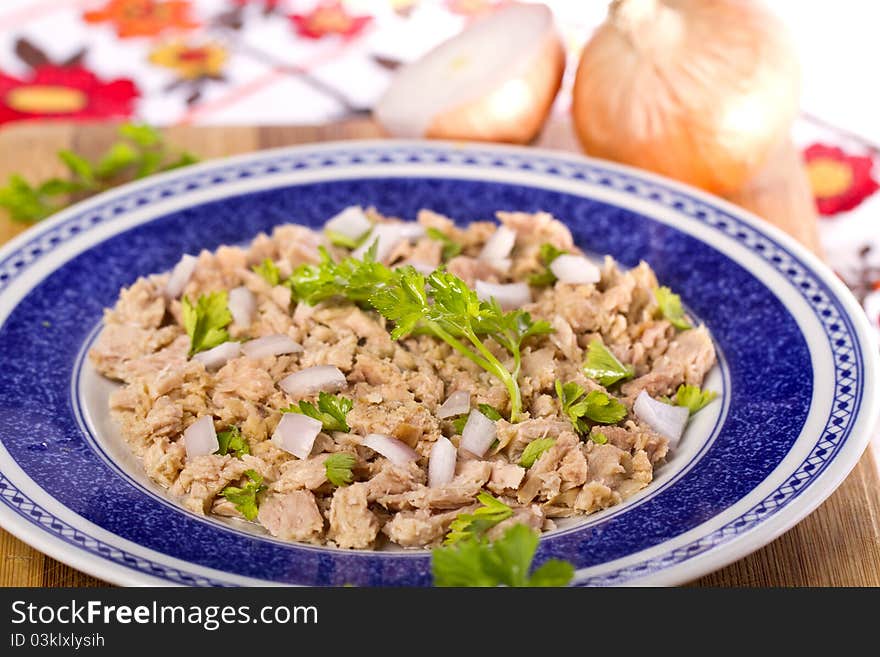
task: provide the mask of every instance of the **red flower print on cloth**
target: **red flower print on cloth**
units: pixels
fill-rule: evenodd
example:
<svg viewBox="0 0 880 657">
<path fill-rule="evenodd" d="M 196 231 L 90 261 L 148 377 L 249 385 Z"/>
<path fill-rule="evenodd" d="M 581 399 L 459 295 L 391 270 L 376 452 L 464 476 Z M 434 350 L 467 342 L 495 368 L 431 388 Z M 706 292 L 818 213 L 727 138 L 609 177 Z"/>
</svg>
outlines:
<svg viewBox="0 0 880 657">
<path fill-rule="evenodd" d="M 114 25 L 119 38 L 154 36 L 168 29 L 189 30 L 199 26 L 198 22 L 190 18 L 191 4 L 188 0 L 109 0 L 103 7 L 83 14 L 84 21 L 91 23 L 109 22 Z"/>
<path fill-rule="evenodd" d="M 854 209 L 877 190 L 880 186 L 872 175 L 873 160 L 870 156 L 849 155 L 839 148 L 816 143 L 810 146 L 803 152 L 809 180 L 819 213 L 824 216 L 829 216 Z"/>
<path fill-rule="evenodd" d="M 15 40 L 14 51 L 19 60 L 28 66 L 28 73 L 17 78 L 0 71 L 0 124 L 31 119 L 50 119 L 83 120 L 106 118 L 124 118 L 132 115 L 134 102 L 140 95 L 138 88 L 130 79 L 102 80 L 82 63 L 87 53 L 85 47 L 61 63 L 52 62 L 42 48 L 26 39 Z"/>
<path fill-rule="evenodd" d="M 294 25 L 298 34 L 311 39 L 320 39 L 326 36 L 336 35 L 346 38 L 351 38 L 359 34 L 371 19 L 371 16 L 356 16 L 349 14 L 339 0 L 321 1 L 309 14 L 292 14 L 288 16 Z"/>
</svg>

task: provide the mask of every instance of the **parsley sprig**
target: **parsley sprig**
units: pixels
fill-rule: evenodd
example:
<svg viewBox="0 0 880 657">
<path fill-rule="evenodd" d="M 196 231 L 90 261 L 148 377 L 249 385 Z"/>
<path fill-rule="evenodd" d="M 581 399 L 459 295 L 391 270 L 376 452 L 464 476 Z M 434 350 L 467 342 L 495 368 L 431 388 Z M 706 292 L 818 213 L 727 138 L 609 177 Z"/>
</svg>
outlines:
<svg viewBox="0 0 880 657">
<path fill-rule="evenodd" d="M 281 283 L 281 276 L 279 268 L 271 258 L 265 258 L 260 264 L 252 266 L 252 270 L 259 275 L 270 285 L 274 287 Z"/>
<path fill-rule="evenodd" d="M 621 380 L 631 378 L 634 374 L 634 368 L 630 365 L 624 365 L 617 358 L 599 339 L 595 338 L 589 343 L 584 368 L 586 375 L 603 386 L 607 387 Z"/>
<path fill-rule="evenodd" d="M 409 266 L 392 269 L 375 260 L 375 246 L 367 252 L 363 260 L 347 257 L 336 264 L 326 250 L 322 249 L 320 263 L 299 266 L 291 276 L 290 284 L 297 298 L 311 304 L 339 296 L 359 304 L 372 307 L 395 324 L 391 337 L 398 340 L 416 332 L 435 336 L 500 380 L 507 389 L 511 402 L 511 422 L 518 422 L 522 413 L 522 399 L 517 379 L 521 368 L 522 346 L 529 337 L 552 332 L 552 328 L 547 321 L 533 321 L 528 313 L 522 310 L 504 312 L 495 300 L 481 301 L 462 279 L 446 271 L 438 270 L 426 276 Z M 513 356 L 513 368 L 509 371 L 484 342 L 484 338 L 491 338 Z"/>
<path fill-rule="evenodd" d="M 238 458 L 250 453 L 249 445 L 241 433 L 239 427 L 233 425 L 227 429 L 218 433 L 217 436 L 219 447 L 216 454 L 225 455 L 231 452 Z"/>
<path fill-rule="evenodd" d="M 257 495 L 267 489 L 263 482 L 263 477 L 254 470 L 250 469 L 243 472 L 249 480 L 242 487 L 228 486 L 222 490 L 221 495 L 231 502 L 240 513 L 247 519 L 252 521 L 257 517 L 258 511 Z"/>
<path fill-rule="evenodd" d="M 497 586 L 522 587 L 539 587 L 562 586 L 569 584 L 574 575 L 574 568 L 571 563 L 555 559 L 548 560 L 535 570 L 530 569 L 539 541 L 537 534 L 526 525 L 516 524 L 509 528 L 502 537 L 491 543 L 483 539 L 469 538 L 448 546 L 435 548 L 432 554 L 432 569 L 435 587 L 493 587 Z"/>
<path fill-rule="evenodd" d="M 526 468 L 531 468 L 534 464 L 541 456 L 546 451 L 556 443 L 556 439 L 552 438 L 534 439 L 527 445 L 520 458 L 519 465 Z"/>
<path fill-rule="evenodd" d="M 703 390 L 698 386 L 694 385 L 682 384 L 671 399 L 667 397 L 659 398 L 666 403 L 687 408 L 692 416 L 714 400 L 718 396 L 716 391 Z"/>
<path fill-rule="evenodd" d="M 663 286 L 655 289 L 654 294 L 658 303 L 659 309 L 663 317 L 667 319 L 672 325 L 680 330 L 686 330 L 692 327 L 686 318 L 679 294 L 673 293 L 669 287 Z"/>
<path fill-rule="evenodd" d="M 588 393 L 579 385 L 573 381 L 563 384 L 558 379 L 555 384 L 555 389 L 563 411 L 577 432 L 582 435 L 590 434 L 590 428 L 587 419 L 599 424 L 615 424 L 621 421 L 626 415 L 626 407 L 618 400 L 599 390 L 594 390 Z"/>
<path fill-rule="evenodd" d="M 451 523 L 449 532 L 444 541 L 444 545 L 450 545 L 466 539 L 481 538 L 485 532 L 513 515 L 513 509 L 485 491 L 477 495 L 478 501 L 484 504 L 472 513 L 461 513 Z"/>
<path fill-rule="evenodd" d="M 213 348 L 229 340 L 229 335 L 226 328 L 232 321 L 232 316 L 228 308 L 228 295 L 226 291 L 219 291 L 201 295 L 195 305 L 185 295 L 182 300 L 183 323 L 191 342 L 189 353 L 190 357 L 197 353 Z"/>
<path fill-rule="evenodd" d="M 327 478 L 334 486 L 347 486 L 352 482 L 354 476 L 352 470 L 357 460 L 354 455 L 344 452 L 338 452 L 328 456 L 324 463 Z"/>
<path fill-rule="evenodd" d="M 282 413 L 296 413 L 303 414 L 321 422 L 325 431 L 339 431 L 349 433 L 351 430 L 346 420 L 347 413 L 353 408 L 352 400 L 342 396 L 334 395 L 320 391 L 317 404 L 307 401 L 301 401 L 281 410 Z"/>
<path fill-rule="evenodd" d="M 0 206 L 8 210 L 12 219 L 19 222 L 34 223 L 62 209 L 68 204 L 70 195 L 83 195 L 97 193 L 113 186 L 128 178 L 142 178 L 155 173 L 189 165 L 197 161 L 196 157 L 187 152 L 176 154 L 168 149 L 161 134 L 148 125 L 124 124 L 118 129 L 119 140 L 112 144 L 102 156 L 93 162 L 70 150 L 60 150 L 57 155 L 68 171 L 68 177 L 55 177 L 33 185 L 20 175 L 12 174 L 4 187 L 0 188 Z"/>
</svg>

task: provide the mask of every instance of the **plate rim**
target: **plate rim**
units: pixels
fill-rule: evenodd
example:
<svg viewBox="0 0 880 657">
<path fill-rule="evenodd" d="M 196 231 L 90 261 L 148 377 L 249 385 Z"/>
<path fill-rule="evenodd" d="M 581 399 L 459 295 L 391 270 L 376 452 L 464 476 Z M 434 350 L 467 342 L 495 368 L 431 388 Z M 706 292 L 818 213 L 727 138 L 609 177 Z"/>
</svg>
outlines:
<svg viewBox="0 0 880 657">
<path fill-rule="evenodd" d="M 852 325 L 855 342 L 864 354 L 865 401 L 852 423 L 867 426 L 850 435 L 848 451 L 836 454 L 807 490 L 812 493 L 803 497 L 793 511 L 773 515 L 719 548 L 712 548 L 697 557 L 651 573 L 648 577 L 653 583 L 670 584 L 689 580 L 733 562 L 767 544 L 815 510 L 842 482 L 855 466 L 870 439 L 880 408 L 876 395 L 878 362 L 876 345 L 867 318 L 850 291 L 816 255 L 778 227 L 727 201 L 679 182 L 629 166 L 576 154 L 537 148 L 469 142 L 370 139 L 325 142 L 280 147 L 205 161 L 193 166 L 128 183 L 71 206 L 30 228 L 0 247 L 1 261 L 73 216 L 80 215 L 139 189 L 222 168 L 270 158 L 285 153 L 297 154 L 344 149 L 436 148 L 465 152 L 469 149 L 485 152 L 507 153 L 535 159 L 541 158 L 592 166 L 638 179 L 680 193 L 734 217 L 778 244 L 828 287 Z M 4 505 L 0 505 L 0 524 L 19 538 L 47 554 L 104 580 L 122 584 L 169 583 L 166 579 L 150 581 L 150 575 L 78 549 L 71 551 L 62 540 L 19 517 Z M 478 164 L 474 168 L 486 168 L 486 164 Z M 192 563 L 201 570 L 211 570 Z M 640 583 L 637 578 L 626 583 Z"/>
</svg>

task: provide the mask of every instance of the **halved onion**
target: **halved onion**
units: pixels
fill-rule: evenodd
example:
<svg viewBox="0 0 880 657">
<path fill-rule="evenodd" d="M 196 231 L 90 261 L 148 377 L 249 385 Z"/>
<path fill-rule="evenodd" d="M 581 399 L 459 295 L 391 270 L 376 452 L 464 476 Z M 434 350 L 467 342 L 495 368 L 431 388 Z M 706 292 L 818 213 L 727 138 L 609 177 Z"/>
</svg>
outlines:
<svg viewBox="0 0 880 657">
<path fill-rule="evenodd" d="M 471 410 L 463 430 L 460 445 L 460 449 L 467 451 L 477 457 L 482 457 L 486 452 L 494 441 L 496 437 L 496 426 L 495 422 L 487 417 L 478 410 Z"/>
<path fill-rule="evenodd" d="M 654 399 L 643 390 L 638 396 L 633 406 L 633 412 L 652 429 L 669 440 L 669 446 L 672 450 L 677 446 L 689 418 L 689 410 L 684 407 L 671 405 Z"/>
<path fill-rule="evenodd" d="M 372 228 L 372 224 L 360 206 L 351 206 L 346 208 L 325 223 L 325 230 L 340 234 L 350 239 L 355 240 L 360 238 Z"/>
<path fill-rule="evenodd" d="M 514 4 L 502 8 L 475 22 L 461 33 L 436 47 L 420 59 L 401 68 L 375 107 L 375 117 L 393 136 L 483 140 L 527 143 L 538 133 L 546 118 L 561 81 L 565 63 L 564 48 L 555 27 L 551 11 L 542 4 Z"/>
<path fill-rule="evenodd" d="M 211 370 L 215 370 L 221 368 L 228 361 L 239 356 L 241 351 L 241 343 L 234 341 L 227 341 L 209 350 L 201 352 L 193 356 L 193 360 L 195 360 L 203 363 L 206 369 Z"/>
<path fill-rule="evenodd" d="M 185 253 L 173 269 L 165 287 L 165 295 L 169 298 L 178 298 L 191 278 L 195 270 L 197 263 L 197 257 Z"/>
<path fill-rule="evenodd" d="M 479 299 L 487 301 L 494 297 L 503 310 L 514 310 L 532 302 L 531 291 L 527 283 L 496 284 L 477 279 L 475 286 L 475 290 Z"/>
<path fill-rule="evenodd" d="M 303 350 L 302 346 L 287 336 L 282 334 L 274 334 L 259 338 L 243 343 L 241 349 L 245 356 L 256 359 L 293 353 L 302 352 Z"/>
<path fill-rule="evenodd" d="M 515 244 L 517 235 L 515 231 L 501 224 L 484 245 L 479 257 L 481 259 L 493 262 L 502 261 L 508 258 Z"/>
<path fill-rule="evenodd" d="M 368 434 L 363 440 L 361 444 L 375 451 L 397 465 L 404 465 L 409 462 L 417 460 L 418 454 L 406 444 L 398 440 L 382 434 Z"/>
<path fill-rule="evenodd" d="M 214 421 L 212 416 L 202 416 L 189 426 L 183 433 L 183 438 L 187 459 L 191 459 L 199 456 L 212 454 L 219 449 L 219 444 L 214 426 Z"/>
<path fill-rule="evenodd" d="M 302 459 L 308 458 L 312 450 L 316 438 L 322 429 L 322 424 L 319 420 L 297 413 L 284 413 L 273 434 L 271 440 L 277 447 Z"/>
<path fill-rule="evenodd" d="M 345 375 L 337 367 L 330 365 L 321 365 L 307 368 L 289 375 L 279 382 L 279 386 L 286 392 L 294 397 L 303 397 L 316 394 L 321 391 L 334 392 L 343 388 L 346 384 Z"/>
<path fill-rule="evenodd" d="M 564 283 L 579 284 L 589 284 L 598 282 L 601 277 L 601 273 L 598 267 L 582 255 L 561 254 L 552 261 L 549 267 L 552 273 L 556 276 L 558 280 Z"/>
<path fill-rule="evenodd" d="M 441 436 L 433 445 L 429 456 L 428 471 L 428 487 L 438 487 L 446 485 L 454 478 L 457 458 L 457 451 L 454 445 L 445 437 Z"/>
<path fill-rule="evenodd" d="M 452 393 L 439 408 L 436 414 L 438 418 L 443 419 L 468 413 L 470 409 L 470 392 L 463 390 L 459 390 Z"/>
<path fill-rule="evenodd" d="M 246 328 L 250 326 L 256 309 L 256 299 L 253 293 L 247 287 L 242 286 L 229 290 L 227 306 L 233 317 L 233 322 L 238 326 L 242 328 Z"/>
</svg>

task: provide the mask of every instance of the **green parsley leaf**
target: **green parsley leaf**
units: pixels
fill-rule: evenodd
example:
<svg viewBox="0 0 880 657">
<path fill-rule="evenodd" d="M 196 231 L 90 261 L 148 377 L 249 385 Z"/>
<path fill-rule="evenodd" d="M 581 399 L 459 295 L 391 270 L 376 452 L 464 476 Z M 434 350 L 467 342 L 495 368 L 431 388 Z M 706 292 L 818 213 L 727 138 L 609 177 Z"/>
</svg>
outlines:
<svg viewBox="0 0 880 657">
<path fill-rule="evenodd" d="M 162 163 L 164 156 L 163 152 L 155 151 L 145 151 L 139 155 L 137 162 L 137 168 L 135 174 L 135 179 L 141 179 L 162 170 L 167 170 L 167 167 L 163 168 Z"/>
<path fill-rule="evenodd" d="M 452 420 L 452 423 L 455 433 L 461 435 L 463 431 L 468 418 L 468 414 L 463 414 L 456 417 Z"/>
<path fill-rule="evenodd" d="M 680 330 L 685 330 L 691 328 L 691 324 L 687 321 L 679 295 L 673 293 L 669 287 L 663 286 L 655 289 L 654 294 L 658 304 L 661 313 L 672 325 Z"/>
<path fill-rule="evenodd" d="M 501 413 L 496 409 L 490 405 L 485 403 L 479 403 L 478 408 L 481 413 L 491 420 L 495 421 L 503 419 Z"/>
<path fill-rule="evenodd" d="M 115 177 L 122 173 L 123 171 L 137 162 L 139 157 L 138 151 L 126 142 L 117 142 L 111 146 L 109 150 L 100 158 L 94 170 L 95 176 L 102 179 L 106 179 Z"/>
<path fill-rule="evenodd" d="M 221 495 L 234 504 L 235 508 L 247 519 L 252 521 L 257 517 L 258 511 L 257 495 L 261 492 L 267 489 L 263 482 L 263 478 L 256 470 L 248 469 L 244 473 L 250 481 L 247 482 L 241 487 L 228 486 L 221 491 Z"/>
<path fill-rule="evenodd" d="M 321 422 L 325 431 L 333 431 L 350 432 L 350 428 L 346 421 L 347 414 L 353 407 L 353 400 L 340 396 L 334 395 L 321 391 L 318 398 L 317 407 L 313 403 L 306 401 L 301 401 L 297 403 L 292 403 L 289 407 L 282 409 L 281 413 L 297 413 L 306 415 Z"/>
<path fill-rule="evenodd" d="M 266 257 L 261 263 L 252 267 L 252 270 L 263 278 L 269 285 L 274 286 L 280 285 L 281 277 L 279 269 L 272 259 Z"/>
<path fill-rule="evenodd" d="M 540 258 L 545 268 L 543 271 L 532 274 L 528 280 L 530 285 L 541 287 L 549 286 L 556 282 L 557 278 L 549 268 L 549 265 L 559 256 L 567 253 L 567 251 L 559 249 L 550 243 L 543 243 L 540 248 Z"/>
<path fill-rule="evenodd" d="M 18 174 L 12 174 L 8 180 L 7 186 L 0 189 L 0 206 L 8 211 L 12 220 L 25 223 L 32 223 L 40 220 L 50 215 L 58 208 L 46 198 L 47 194 L 42 193 Z"/>
<path fill-rule="evenodd" d="M 607 387 L 623 379 L 628 379 L 634 376 L 634 370 L 632 366 L 622 364 L 610 350 L 599 339 L 595 338 L 589 343 L 584 370 L 588 377 L 595 380 L 603 386 Z"/>
<path fill-rule="evenodd" d="M 711 391 L 704 391 L 695 385 L 683 384 L 679 386 L 673 399 L 665 398 L 660 399 L 669 404 L 688 408 L 691 415 L 696 413 L 714 400 L 717 396 L 717 392 Z"/>
<path fill-rule="evenodd" d="M 557 560 L 549 560 L 536 569 L 530 576 L 529 571 L 540 539 L 535 532 L 523 524 L 516 524 L 509 528 L 502 537 L 491 543 L 473 538 L 461 541 L 453 545 L 435 548 L 432 553 L 432 570 L 435 587 L 492 587 L 502 585 L 513 587 L 565 586 L 570 582 L 575 571 L 571 564 Z"/>
<path fill-rule="evenodd" d="M 589 436 L 592 441 L 596 444 L 600 444 L 600 445 L 608 443 L 608 438 L 603 432 L 593 431 Z"/>
<path fill-rule="evenodd" d="M 437 228 L 431 227 L 427 229 L 426 234 L 429 238 L 442 243 L 442 257 L 443 261 L 447 261 L 460 254 L 462 250 L 462 246 Z"/>
<path fill-rule="evenodd" d="M 215 453 L 221 455 L 225 455 L 231 452 L 234 453 L 237 458 L 241 458 L 245 454 L 250 454 L 249 446 L 238 427 L 233 425 L 227 429 L 218 433 L 217 436 L 219 447 Z"/>
<path fill-rule="evenodd" d="M 361 261 L 350 256 L 336 264 L 326 249 L 320 246 L 320 262 L 316 264 L 305 264 L 296 268 L 288 281 L 297 299 L 312 305 L 334 297 L 343 297 L 359 304 L 366 304 L 376 289 L 392 279 L 395 275 L 390 268 L 375 260 L 376 248 L 374 244 L 367 252 Z"/>
<path fill-rule="evenodd" d="M 60 150 L 58 154 L 59 159 L 66 165 L 75 178 L 77 178 L 87 185 L 92 187 L 95 183 L 95 171 L 93 165 L 86 159 L 70 150 Z"/>
<path fill-rule="evenodd" d="M 324 463 L 327 478 L 334 486 L 345 486 L 350 484 L 353 480 L 353 476 L 352 469 L 356 463 L 356 457 L 351 454 L 343 452 L 338 452 L 328 456 Z"/>
<path fill-rule="evenodd" d="M 127 123 L 120 126 L 118 130 L 118 135 L 131 141 L 141 148 L 151 148 L 161 144 L 163 140 L 161 133 L 151 126 L 144 124 L 139 124 Z"/>
<path fill-rule="evenodd" d="M 526 468 L 531 468 L 544 452 L 554 445 L 557 440 L 553 438 L 534 439 L 527 445 L 520 458 L 519 465 Z"/>
<path fill-rule="evenodd" d="M 577 432 L 582 435 L 586 435 L 591 431 L 586 419 L 601 424 L 615 424 L 623 419 L 626 415 L 626 407 L 616 399 L 599 390 L 595 390 L 588 393 L 576 383 L 572 382 L 563 384 L 557 380 L 555 386 L 563 411 Z"/>
<path fill-rule="evenodd" d="M 226 291 L 218 291 L 201 295 L 194 306 L 185 295 L 182 300 L 182 306 L 184 327 L 191 340 L 189 356 L 215 347 L 230 339 L 225 327 L 232 321 L 232 316 L 227 306 L 228 296 Z"/>
<path fill-rule="evenodd" d="M 569 562 L 556 559 L 550 559 L 534 570 L 531 576 L 529 586 L 532 587 L 560 587 L 567 586 L 573 578 L 575 570 L 573 565 Z"/>
<path fill-rule="evenodd" d="M 513 515 L 513 509 L 488 493 L 483 492 L 477 495 L 477 499 L 484 505 L 471 513 L 461 513 L 453 520 L 444 542 L 445 545 L 450 545 L 465 539 L 481 537 L 485 532 Z"/>
</svg>

